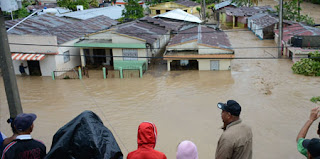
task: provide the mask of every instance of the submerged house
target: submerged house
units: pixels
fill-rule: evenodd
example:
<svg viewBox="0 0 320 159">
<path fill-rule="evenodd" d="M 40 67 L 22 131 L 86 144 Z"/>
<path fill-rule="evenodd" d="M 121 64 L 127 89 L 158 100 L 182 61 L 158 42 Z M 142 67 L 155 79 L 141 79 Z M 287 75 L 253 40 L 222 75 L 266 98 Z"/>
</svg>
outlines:
<svg viewBox="0 0 320 159">
<path fill-rule="evenodd" d="M 284 27 L 283 30 L 283 36 L 282 45 L 283 47 L 282 54 L 292 59 L 293 63 L 298 61 L 302 58 L 308 58 L 310 52 L 319 51 L 320 51 L 320 29 L 302 24 L 303 23 L 297 23 L 290 26 Z M 279 31 L 280 30 L 276 30 L 275 33 L 275 39 L 276 43 L 278 43 Z"/>
<path fill-rule="evenodd" d="M 120 74 L 122 78 L 125 70 L 139 70 L 140 77 L 142 77 L 143 72 L 147 70 L 150 61 L 150 57 L 160 56 L 161 51 L 169 41 L 170 37 L 170 33 L 172 29 L 175 29 L 175 26 L 160 19 L 146 17 L 139 20 L 119 25 L 110 29 L 87 35 L 75 43 L 73 45 L 81 48 L 81 65 L 84 67 L 88 65 L 93 65 L 104 66 L 111 70 L 118 70 Z"/>
<path fill-rule="evenodd" d="M 78 41 L 79 38 L 85 34 L 93 33 L 98 31 L 107 29 L 116 24 L 119 23 L 105 16 L 99 16 L 83 20 L 77 20 L 43 14 L 44 15 L 34 16 L 29 18 L 12 29 L 7 30 L 10 50 L 12 54 L 13 64 L 16 75 L 19 74 L 19 65 L 22 63 L 27 66 L 26 73 L 30 75 L 45 76 L 51 76 L 53 71 L 63 69 L 71 69 L 80 65 L 80 59 L 79 55 L 80 49 L 72 46 L 74 42 Z M 21 19 L 6 21 L 6 28 L 8 29 L 18 23 Z"/>
<path fill-rule="evenodd" d="M 165 13 L 176 9 L 180 9 L 186 12 L 191 14 L 198 13 L 197 9 L 195 8 L 200 7 L 200 4 L 193 1 L 187 0 L 178 0 L 176 1 L 167 2 L 156 4 L 154 5 L 149 7 L 150 11 L 151 11 L 151 15 L 157 15 Z"/>
<path fill-rule="evenodd" d="M 248 18 L 256 14 L 261 13 L 267 13 L 268 11 L 272 11 L 272 8 L 269 6 L 263 6 L 259 7 L 248 7 L 230 8 L 226 8 L 225 12 L 221 14 L 226 14 L 222 16 L 225 19 L 222 19 L 222 24 L 228 27 L 235 28 L 246 28 L 248 24 Z"/>
<path fill-rule="evenodd" d="M 253 16 L 248 18 L 248 29 L 252 31 L 259 39 L 273 39 L 274 37 L 274 31 L 275 27 L 278 22 L 278 19 L 268 14 L 257 14 Z"/>
<path fill-rule="evenodd" d="M 232 0 L 229 0 L 222 2 L 214 5 L 214 12 L 213 10 L 215 17 L 214 15 L 215 20 L 216 20 L 221 23 L 225 23 L 226 18 L 226 14 L 223 14 L 227 8 L 235 8 L 238 6 L 234 3 L 232 3 Z"/>
<path fill-rule="evenodd" d="M 173 37 L 169 42 L 166 48 L 166 51 L 163 58 L 167 61 L 167 71 L 174 70 L 230 70 L 231 60 L 234 56 L 234 53 L 227 35 L 222 31 L 218 31 L 212 28 L 206 26 L 198 25 L 190 28 L 186 27 L 181 29 L 178 34 Z"/>
</svg>

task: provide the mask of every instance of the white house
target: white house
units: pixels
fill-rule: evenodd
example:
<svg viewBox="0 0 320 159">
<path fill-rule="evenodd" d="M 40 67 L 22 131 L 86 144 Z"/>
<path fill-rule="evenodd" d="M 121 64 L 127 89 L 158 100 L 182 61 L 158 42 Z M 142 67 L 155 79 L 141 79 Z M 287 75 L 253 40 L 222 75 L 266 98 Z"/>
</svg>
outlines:
<svg viewBox="0 0 320 159">
<path fill-rule="evenodd" d="M 8 36 L 9 44 L 12 55 L 13 62 L 15 73 L 19 75 L 19 66 L 22 62 L 27 67 L 26 72 L 28 75 L 51 76 L 53 71 L 63 69 L 71 69 L 77 66 L 80 66 L 80 49 L 72 45 L 82 36 L 86 34 L 95 32 L 100 30 L 104 30 L 109 28 L 113 25 L 117 24 L 117 22 L 105 16 L 100 16 L 85 20 L 77 20 L 43 14 L 45 15 L 36 16 L 29 18 L 8 32 Z M 6 27 L 9 28 L 19 22 L 19 18 L 18 20 L 6 21 Z"/>
</svg>

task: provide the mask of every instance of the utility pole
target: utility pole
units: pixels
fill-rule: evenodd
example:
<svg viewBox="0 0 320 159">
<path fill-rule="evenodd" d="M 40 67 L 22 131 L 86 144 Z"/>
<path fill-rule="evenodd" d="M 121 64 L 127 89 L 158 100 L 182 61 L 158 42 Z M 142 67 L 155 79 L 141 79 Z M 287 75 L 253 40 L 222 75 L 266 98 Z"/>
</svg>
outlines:
<svg viewBox="0 0 320 159">
<path fill-rule="evenodd" d="M 279 10 L 279 30 L 278 45 L 278 57 L 279 59 L 282 55 L 282 47 L 283 31 L 283 0 L 279 0 L 279 7 L 280 5 Z"/>
<path fill-rule="evenodd" d="M 7 99 L 10 113 L 10 118 L 14 118 L 19 114 L 23 112 L 21 105 L 21 103 L 15 74 L 14 72 L 12 60 L 9 46 L 8 41 L 7 33 L 4 21 L 4 17 L 2 12 L 0 8 L 0 65 L 2 70 L 3 80 L 4 82 Z"/>
<path fill-rule="evenodd" d="M 202 9 L 203 15 L 202 13 L 203 17 L 202 15 L 203 18 L 204 24 L 206 20 L 206 10 L 205 12 L 206 8 L 206 4 L 205 0 L 203 0 L 202 3 Z"/>
</svg>

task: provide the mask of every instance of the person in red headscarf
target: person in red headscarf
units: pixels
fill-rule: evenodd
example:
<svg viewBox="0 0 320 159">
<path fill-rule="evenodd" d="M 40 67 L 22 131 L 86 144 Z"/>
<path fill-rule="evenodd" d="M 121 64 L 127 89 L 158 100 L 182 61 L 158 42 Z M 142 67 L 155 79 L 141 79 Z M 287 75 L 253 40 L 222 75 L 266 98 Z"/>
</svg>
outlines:
<svg viewBox="0 0 320 159">
<path fill-rule="evenodd" d="M 127 157 L 127 159 L 165 159 L 167 158 L 164 153 L 160 152 L 161 151 L 154 150 L 156 144 L 157 138 L 157 129 L 155 125 L 153 123 L 149 122 L 142 122 L 139 126 L 138 130 L 137 141 L 138 145 L 138 149 L 129 153 Z"/>
</svg>

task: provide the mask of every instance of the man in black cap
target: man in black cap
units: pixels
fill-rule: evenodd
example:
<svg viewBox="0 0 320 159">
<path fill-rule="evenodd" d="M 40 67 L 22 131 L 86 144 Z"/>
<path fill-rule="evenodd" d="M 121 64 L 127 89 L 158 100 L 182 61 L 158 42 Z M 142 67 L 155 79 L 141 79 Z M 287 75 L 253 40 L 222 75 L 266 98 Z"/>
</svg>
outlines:
<svg viewBox="0 0 320 159">
<path fill-rule="evenodd" d="M 312 138 L 314 139 L 309 140 L 311 139 L 305 139 L 302 144 L 304 148 L 306 148 L 307 149 L 308 159 L 320 159 L 320 139 L 316 138 Z"/>
<path fill-rule="evenodd" d="M 227 103 L 218 103 L 218 108 L 222 110 L 221 115 L 222 120 L 224 124 L 222 128 L 224 131 L 219 139 L 216 151 L 215 158 L 218 159 L 252 159 L 252 131 L 250 127 L 242 123 L 242 121 L 240 118 L 241 106 L 236 101 L 232 100 L 228 100 Z"/>
<path fill-rule="evenodd" d="M 30 114 L 20 113 L 14 120 L 14 125 L 18 134 L 18 135 L 15 140 L 8 144 L 3 151 L 1 158 L 2 159 L 42 159 L 45 157 L 46 153 L 46 148 L 44 144 L 42 142 L 32 139 L 31 135 L 30 135 L 33 130 L 34 125 L 33 124 L 34 120 L 38 117 L 35 114 L 31 113 Z"/>
</svg>

